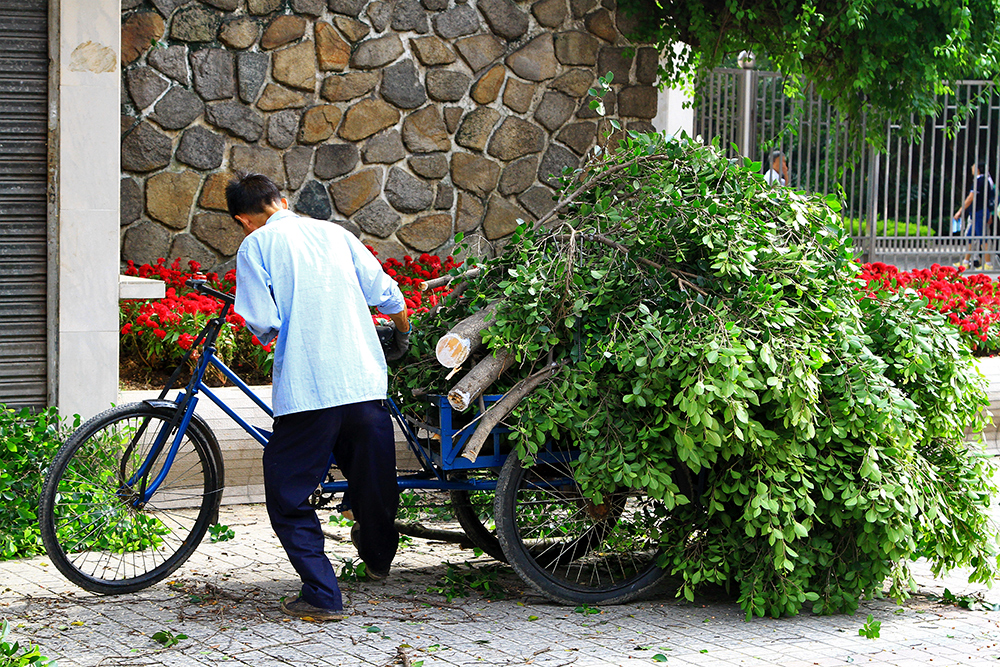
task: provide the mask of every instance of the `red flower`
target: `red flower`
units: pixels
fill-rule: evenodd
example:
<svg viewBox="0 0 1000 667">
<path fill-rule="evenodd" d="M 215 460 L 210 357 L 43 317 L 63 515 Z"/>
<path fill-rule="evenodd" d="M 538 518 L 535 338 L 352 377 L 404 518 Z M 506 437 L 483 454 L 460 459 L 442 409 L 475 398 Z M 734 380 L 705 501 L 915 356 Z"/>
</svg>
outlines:
<svg viewBox="0 0 1000 667">
<path fill-rule="evenodd" d="M 126 323 L 121 329 L 120 334 L 122 335 L 126 335 L 130 333 L 133 327 L 133 323 Z"/>
<path fill-rule="evenodd" d="M 185 350 L 190 349 L 195 339 L 193 335 L 186 333 L 180 335 L 177 341 L 178 346 Z"/>
<path fill-rule="evenodd" d="M 166 332 L 162 329 L 157 328 L 153 330 L 153 335 L 154 335 L 161 340 L 163 340 L 166 335 Z"/>
</svg>

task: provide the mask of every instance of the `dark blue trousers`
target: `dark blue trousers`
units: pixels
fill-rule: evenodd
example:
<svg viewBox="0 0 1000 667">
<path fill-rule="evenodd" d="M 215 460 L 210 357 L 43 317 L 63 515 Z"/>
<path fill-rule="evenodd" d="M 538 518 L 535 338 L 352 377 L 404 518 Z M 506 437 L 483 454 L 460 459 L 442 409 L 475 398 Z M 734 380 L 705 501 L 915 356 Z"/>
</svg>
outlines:
<svg viewBox="0 0 1000 667">
<path fill-rule="evenodd" d="M 325 609 L 342 610 L 343 603 L 333 568 L 324 551 L 324 538 L 319 520 L 308 499 L 325 477 L 331 453 L 348 482 L 348 492 L 355 519 L 360 525 L 359 556 L 373 571 L 388 571 L 398 545 L 398 534 L 394 527 L 398 498 L 395 465 L 395 448 L 391 418 L 383 401 L 368 401 L 324 409 L 283 415 L 275 420 L 273 434 L 264 450 L 263 465 L 266 505 L 272 526 L 302 582 L 301 596 L 310 604 Z"/>
</svg>

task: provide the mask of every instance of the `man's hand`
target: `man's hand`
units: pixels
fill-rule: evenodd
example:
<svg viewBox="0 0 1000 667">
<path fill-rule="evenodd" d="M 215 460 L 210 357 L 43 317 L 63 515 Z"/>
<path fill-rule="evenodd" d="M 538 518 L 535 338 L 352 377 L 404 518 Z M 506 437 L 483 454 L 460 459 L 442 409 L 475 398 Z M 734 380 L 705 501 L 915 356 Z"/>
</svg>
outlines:
<svg viewBox="0 0 1000 667">
<path fill-rule="evenodd" d="M 394 362 L 404 357 L 409 348 L 409 337 L 412 327 L 405 332 L 401 331 L 396 326 L 378 326 L 376 328 L 385 356 L 387 362 Z"/>
</svg>

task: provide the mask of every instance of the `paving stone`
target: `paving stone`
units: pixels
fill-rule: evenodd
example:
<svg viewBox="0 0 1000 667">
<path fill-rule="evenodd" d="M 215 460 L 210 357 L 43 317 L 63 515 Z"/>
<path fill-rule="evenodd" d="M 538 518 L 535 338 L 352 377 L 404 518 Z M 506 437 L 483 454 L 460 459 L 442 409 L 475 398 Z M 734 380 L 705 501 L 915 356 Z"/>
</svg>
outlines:
<svg viewBox="0 0 1000 667">
<path fill-rule="evenodd" d="M 590 108 L 590 102 L 595 99 L 593 96 L 587 95 L 578 108 L 577 117 L 581 119 L 599 118 L 603 115 Z M 617 96 L 614 90 L 608 90 L 601 99 L 605 108 L 605 116 L 611 117 L 615 115 L 617 106 Z"/>
<path fill-rule="evenodd" d="M 427 153 L 451 150 L 451 144 L 448 130 L 443 120 L 440 111 L 436 105 L 430 105 L 413 113 L 409 114 L 403 122 L 402 135 L 404 143 L 411 153 Z"/>
<path fill-rule="evenodd" d="M 535 181 L 538 164 L 538 156 L 528 156 L 512 162 L 504 168 L 498 185 L 498 192 L 505 196 L 521 193 L 531 186 Z"/>
<path fill-rule="evenodd" d="M 382 168 L 371 168 L 360 171 L 345 178 L 330 184 L 329 191 L 336 207 L 344 216 L 351 216 L 378 197 L 382 188 Z"/>
<path fill-rule="evenodd" d="M 496 65 L 480 78 L 472 87 L 471 94 L 472 98 L 478 103 L 484 105 L 492 103 L 498 96 L 506 76 L 506 69 L 501 65 Z"/>
<path fill-rule="evenodd" d="M 455 232 L 468 232 L 476 229 L 481 225 L 483 217 L 485 213 L 485 206 L 480 198 L 468 192 L 462 191 L 458 191 Z"/>
<path fill-rule="evenodd" d="M 191 232 L 195 237 L 224 256 L 230 256 L 235 255 L 244 237 L 242 227 L 226 213 L 199 213 L 192 219 Z"/>
<path fill-rule="evenodd" d="M 371 92 L 378 84 L 380 76 L 378 72 L 366 72 L 360 71 L 328 76 L 324 79 L 321 89 L 321 97 L 332 102 L 337 102 L 351 100 Z"/>
<path fill-rule="evenodd" d="M 270 64 L 269 54 L 249 52 L 237 53 L 237 68 L 238 90 L 240 99 L 249 104 L 253 103 L 257 98 L 265 81 Z"/>
<path fill-rule="evenodd" d="M 625 55 L 626 51 L 630 50 L 634 51 L 634 47 L 619 47 L 603 46 L 598 50 L 597 70 L 603 76 L 609 72 L 613 73 L 613 83 L 626 85 L 629 81 L 630 74 L 632 63 L 632 58 Z"/>
<path fill-rule="evenodd" d="M 424 155 L 416 155 L 409 158 L 408 163 L 412 171 L 418 175 L 428 179 L 439 179 L 447 176 L 449 167 L 447 157 L 441 153 L 435 153 Z"/>
<path fill-rule="evenodd" d="M 588 33 L 572 30 L 556 33 L 554 37 L 554 46 L 556 58 L 562 65 L 581 65 L 592 66 L 596 65 L 599 43 L 597 39 Z"/>
<path fill-rule="evenodd" d="M 594 142 L 596 137 L 596 123 L 589 121 L 582 121 L 567 125 L 558 133 L 557 139 L 571 148 L 573 151 L 582 156 L 590 149 Z"/>
<path fill-rule="evenodd" d="M 405 213 L 414 213 L 428 209 L 433 201 L 433 191 L 426 181 L 415 177 L 399 167 L 392 167 L 389 172 L 384 189 L 385 196 L 390 205 L 398 211 Z"/>
<path fill-rule="evenodd" d="M 469 90 L 471 78 L 463 72 L 435 68 L 428 71 L 425 76 L 427 93 L 430 98 L 437 101 L 457 101 L 463 99 Z"/>
<path fill-rule="evenodd" d="M 618 33 L 611 13 L 605 9 L 600 9 L 585 16 L 585 26 L 589 32 L 610 43 L 615 43 L 618 38 Z"/>
<path fill-rule="evenodd" d="M 198 200 L 198 205 L 203 208 L 225 211 L 229 211 L 225 195 L 225 189 L 232 177 L 228 172 L 218 172 L 207 175 Z"/>
<path fill-rule="evenodd" d="M 355 43 L 360 41 L 366 37 L 370 32 L 371 28 L 366 24 L 358 20 L 344 16 L 338 15 L 333 18 L 335 25 L 351 43 Z"/>
<path fill-rule="evenodd" d="M 171 84 L 149 67 L 138 67 L 130 70 L 126 73 L 126 77 L 129 95 L 140 112 L 155 101 Z"/>
<path fill-rule="evenodd" d="M 247 9 L 250 14 L 260 16 L 272 13 L 280 9 L 283 0 L 247 0 Z"/>
<path fill-rule="evenodd" d="M 293 87 L 312 91 L 315 87 L 315 81 L 317 70 L 316 55 L 314 45 L 310 42 L 300 42 L 302 43 L 273 52 L 272 61 L 272 75 L 275 80 Z"/>
<path fill-rule="evenodd" d="M 488 153 L 493 156 L 506 161 L 513 160 L 526 155 L 540 152 L 544 148 L 545 134 L 541 128 L 525 120 L 515 117 L 507 117 L 493 136 L 488 147 Z"/>
<path fill-rule="evenodd" d="M 339 107 L 330 104 L 313 107 L 305 111 L 301 120 L 298 139 L 300 143 L 311 144 L 322 142 L 334 135 L 341 120 L 343 113 Z"/>
<path fill-rule="evenodd" d="M 414 63 L 411 59 L 407 59 L 383 69 L 382 77 L 381 94 L 389 102 L 402 109 L 415 109 L 426 102 L 427 96 L 424 86 L 421 82 Z"/>
<path fill-rule="evenodd" d="M 434 30 L 440 37 L 449 40 L 476 32 L 480 26 L 479 14 L 471 7 L 467 5 L 458 5 L 437 15 L 433 18 Z"/>
<path fill-rule="evenodd" d="M 146 182 L 146 210 L 150 217 L 174 229 L 183 229 L 188 226 L 191 210 L 202 179 L 197 173 L 186 170 L 182 172 L 170 172 L 164 171 L 151 176 Z"/>
<path fill-rule="evenodd" d="M 491 34 L 482 34 L 460 39 L 454 42 L 460 55 L 474 72 L 478 72 L 498 60 L 505 52 L 505 47 L 502 41 Z"/>
<path fill-rule="evenodd" d="M 518 196 L 518 201 L 535 219 L 539 219 L 553 209 L 556 203 L 553 197 L 553 192 L 547 188 L 542 186 L 535 186 Z"/>
<path fill-rule="evenodd" d="M 144 220 L 130 226 L 124 233 L 121 256 L 122 261 L 132 261 L 138 266 L 144 264 L 155 264 L 158 258 L 167 256 L 169 252 L 171 234 L 165 227 L 158 223 L 147 220 Z"/>
<path fill-rule="evenodd" d="M 309 147 L 297 146 L 285 151 L 283 157 L 284 167 L 288 188 L 292 190 L 298 189 L 303 183 L 308 173 L 314 150 Z"/>
<path fill-rule="evenodd" d="M 501 117 L 501 113 L 495 109 L 488 107 L 479 107 L 473 111 L 468 113 L 464 118 L 456 134 L 455 142 L 464 147 L 478 151 L 484 150 L 490 135 Z"/>
<path fill-rule="evenodd" d="M 391 34 L 385 36 L 365 40 L 358 44 L 351 58 L 350 66 L 361 69 L 379 69 L 394 61 L 404 53 L 404 46 L 398 35 Z"/>
<path fill-rule="evenodd" d="M 436 189 L 435 198 L 433 206 L 434 210 L 450 210 L 454 203 L 454 189 L 449 183 L 439 182 Z"/>
<path fill-rule="evenodd" d="M 258 108 L 265 111 L 272 111 L 290 108 L 300 108 L 305 106 L 307 102 L 306 97 L 300 93 L 272 83 L 268 83 L 265 88 L 257 103 Z"/>
<path fill-rule="evenodd" d="M 225 130 L 238 137 L 250 142 L 256 142 L 264 132 L 264 120 L 262 115 L 253 109 L 240 103 L 231 101 L 217 103 L 208 105 L 205 112 L 205 118 L 210 124 Z"/>
<path fill-rule="evenodd" d="M 392 7 L 391 3 L 380 0 L 373 0 L 367 5 L 366 13 L 372 25 L 376 32 L 381 32 L 385 30 L 391 19 Z"/>
<path fill-rule="evenodd" d="M 280 153 L 272 149 L 259 146 L 243 146 L 237 145 L 232 147 L 229 165 L 231 171 L 243 171 L 262 174 L 268 177 L 280 188 L 285 187 L 285 176 Z"/>
<path fill-rule="evenodd" d="M 538 172 L 538 180 L 554 188 L 561 188 L 559 180 L 563 172 L 564 166 L 575 170 L 579 165 L 580 159 L 568 149 L 558 144 L 551 144 L 542 159 Z"/>
<path fill-rule="evenodd" d="M 196 126 L 188 129 L 182 135 L 176 154 L 177 160 L 202 171 L 215 169 L 222 165 L 226 142 L 224 137 L 213 132 L 205 127 Z"/>
<path fill-rule="evenodd" d="M 390 24 L 393 30 L 400 32 L 412 31 L 422 34 L 429 32 L 429 23 L 427 13 L 425 9 L 418 0 L 396 0 L 392 11 Z"/>
<path fill-rule="evenodd" d="M 260 41 L 261 48 L 267 50 L 275 49 L 298 40 L 304 36 L 308 21 L 303 17 L 290 15 L 281 15 L 274 18 L 264 31 Z"/>
<path fill-rule="evenodd" d="M 438 37 L 433 35 L 423 37 L 413 38 L 410 39 L 411 49 L 423 65 L 429 66 L 450 64 L 456 60 L 456 56 L 450 47 Z"/>
<path fill-rule="evenodd" d="M 570 5 L 573 17 L 577 19 L 584 17 L 587 13 L 599 6 L 599 0 L 570 0 Z"/>
<path fill-rule="evenodd" d="M 452 107 L 446 107 L 444 110 L 444 120 L 446 127 L 447 133 L 451 134 L 457 130 L 460 121 L 466 111 L 461 107 Z"/>
<path fill-rule="evenodd" d="M 161 40 L 164 35 L 165 27 L 163 19 L 154 12 L 136 12 L 131 15 L 123 22 L 121 30 L 121 49 L 122 67 L 132 63 L 149 50 L 152 44 Z"/>
<path fill-rule="evenodd" d="M 291 7 L 293 12 L 297 14 L 303 14 L 315 17 L 321 16 L 326 8 L 326 4 L 325 0 L 291 0 Z"/>
<path fill-rule="evenodd" d="M 444 213 L 437 213 L 419 217 L 414 221 L 402 227 L 397 233 L 397 237 L 410 247 L 422 252 L 431 252 L 451 239 L 452 235 L 452 215 Z"/>
<path fill-rule="evenodd" d="M 223 17 L 219 12 L 213 11 L 199 5 L 191 5 L 178 11 L 171 21 L 170 35 L 172 39 L 188 42 L 210 42 L 214 41 Z"/>
<path fill-rule="evenodd" d="M 363 162 L 370 163 L 392 164 L 405 158 L 406 155 L 399 130 L 393 129 L 374 136 L 367 141 L 363 151 Z"/>
<path fill-rule="evenodd" d="M 657 113 L 658 94 L 656 89 L 651 86 L 632 86 L 620 90 L 618 98 L 618 113 L 624 117 L 632 117 L 650 119 L 655 117 Z"/>
<path fill-rule="evenodd" d="M 506 63 L 513 72 L 520 77 L 531 81 L 542 81 L 553 78 L 557 73 L 557 63 L 552 35 L 547 32 L 533 39 L 524 46 L 507 57 Z"/>
<path fill-rule="evenodd" d="M 224 22 L 219 33 L 219 39 L 226 45 L 234 49 L 245 49 L 250 47 L 257 41 L 260 31 L 260 27 L 255 21 L 248 17 L 241 16 Z"/>
<path fill-rule="evenodd" d="M 328 0 L 328 8 L 333 12 L 355 17 L 360 15 L 366 4 L 366 0 Z"/>
<path fill-rule="evenodd" d="M 317 148 L 313 170 L 317 178 L 328 180 L 350 173 L 359 162 L 359 149 L 353 144 L 322 144 Z"/>
<path fill-rule="evenodd" d="M 338 135 L 349 141 L 357 141 L 368 137 L 396 124 L 400 118 L 400 113 L 396 108 L 381 100 L 375 99 L 365 99 L 351 106 L 346 113 Z"/>
<path fill-rule="evenodd" d="M 500 168 L 498 164 L 482 156 L 461 152 L 457 152 L 452 155 L 451 162 L 451 178 L 454 185 L 475 194 L 484 195 L 494 190 L 498 184 L 500 173 Z"/>
<path fill-rule="evenodd" d="M 552 81 L 550 87 L 574 98 L 580 98 L 586 94 L 595 81 L 594 71 L 577 68 L 567 71 Z"/>
<path fill-rule="evenodd" d="M 538 122 L 551 132 L 561 127 L 573 114 L 576 109 L 576 101 L 569 97 L 558 92 L 550 91 L 545 93 L 535 112 L 534 117 Z"/>
<path fill-rule="evenodd" d="M 325 187 L 319 181 L 313 180 L 305 184 L 300 190 L 294 206 L 295 211 L 306 216 L 319 220 L 329 220 L 333 212 L 329 195 Z"/>
<path fill-rule="evenodd" d="M 529 220 L 530 216 L 521 208 L 515 204 L 496 194 L 492 194 L 489 199 L 485 216 L 482 225 L 484 233 L 487 239 L 494 240 L 508 235 L 514 232 L 519 225 Z"/>
<path fill-rule="evenodd" d="M 135 179 L 126 177 L 120 180 L 119 198 L 120 200 L 120 225 L 125 226 L 139 219 L 142 215 L 145 207 L 142 187 L 139 184 Z"/>
<path fill-rule="evenodd" d="M 503 100 L 505 106 L 518 113 L 526 113 L 529 109 L 531 105 L 536 87 L 535 84 L 528 83 L 512 77 L 508 77 L 504 91 Z"/>
<path fill-rule="evenodd" d="M 168 136 L 153 128 L 150 123 L 143 121 L 122 140 L 121 151 L 121 166 L 124 171 L 143 172 L 149 172 L 166 166 L 170 163 L 172 155 L 172 141 Z"/>
<path fill-rule="evenodd" d="M 280 111 L 271 115 L 268 120 L 267 136 L 267 140 L 270 145 L 281 150 L 288 148 L 294 143 L 299 127 L 299 112 L 289 109 Z"/>
<path fill-rule="evenodd" d="M 350 61 L 351 49 L 350 45 L 344 40 L 330 23 L 322 22 L 317 22 L 314 29 L 317 59 L 318 64 L 321 71 L 342 71 L 346 69 Z"/>
<path fill-rule="evenodd" d="M 476 4 L 494 33 L 510 41 L 518 39 L 527 32 L 529 23 L 528 15 L 522 11 L 510 0 L 478 0 Z"/>
<path fill-rule="evenodd" d="M 569 13 L 566 0 L 540 0 L 531 5 L 531 10 L 534 15 L 540 24 L 549 28 L 556 28 L 562 25 Z"/>
<path fill-rule="evenodd" d="M 210 249 L 191 234 L 186 232 L 174 235 L 169 252 L 168 263 L 174 259 L 179 258 L 182 266 L 186 266 L 192 261 L 198 262 L 203 267 L 209 269 L 217 263 L 217 259 Z"/>
<path fill-rule="evenodd" d="M 642 47 L 637 50 L 636 57 L 636 83 L 650 85 L 656 82 L 658 75 L 659 54 L 656 48 L 650 47 Z"/>
<path fill-rule="evenodd" d="M 234 63 L 233 54 L 223 49 L 215 48 L 207 48 L 190 53 L 190 60 L 193 77 L 193 84 L 196 91 L 205 101 L 228 99 L 235 95 L 234 76 Z"/>
<path fill-rule="evenodd" d="M 366 205 L 355 214 L 352 219 L 363 231 L 385 239 L 398 229 L 402 218 L 383 199 L 379 198 Z M 381 251 L 379 256 L 383 257 Z"/>
<path fill-rule="evenodd" d="M 151 49 L 147 57 L 147 63 L 151 66 L 172 79 L 186 86 L 190 84 L 190 77 L 187 62 L 188 50 L 186 45 L 174 45 Z"/>
</svg>

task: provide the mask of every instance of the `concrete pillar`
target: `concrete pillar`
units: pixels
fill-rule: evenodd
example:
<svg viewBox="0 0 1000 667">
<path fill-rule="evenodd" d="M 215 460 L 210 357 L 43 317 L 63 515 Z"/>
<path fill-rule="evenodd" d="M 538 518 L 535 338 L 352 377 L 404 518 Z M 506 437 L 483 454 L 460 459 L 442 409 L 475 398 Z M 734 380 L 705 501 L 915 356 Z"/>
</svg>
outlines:
<svg viewBox="0 0 1000 667">
<path fill-rule="evenodd" d="M 657 130 L 672 135 L 683 130 L 690 135 L 694 135 L 694 110 L 692 106 L 692 96 L 687 92 L 679 88 L 666 88 L 659 91 L 658 98 L 658 114 L 651 122 Z"/>
</svg>

